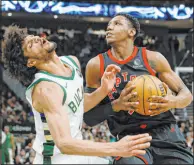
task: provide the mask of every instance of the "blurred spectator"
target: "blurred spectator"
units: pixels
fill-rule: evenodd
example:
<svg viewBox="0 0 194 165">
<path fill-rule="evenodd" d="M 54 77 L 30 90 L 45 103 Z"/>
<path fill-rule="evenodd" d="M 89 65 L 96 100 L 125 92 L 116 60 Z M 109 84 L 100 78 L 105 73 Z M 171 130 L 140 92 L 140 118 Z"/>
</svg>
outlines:
<svg viewBox="0 0 194 165">
<path fill-rule="evenodd" d="M 186 126 L 184 122 L 182 122 L 180 128 L 180 130 L 184 135 L 186 131 L 185 130 Z"/>
<path fill-rule="evenodd" d="M 176 35 L 175 38 L 173 42 L 174 42 L 174 46 L 175 52 L 178 52 L 179 50 L 179 41 Z"/>
<path fill-rule="evenodd" d="M 15 158 L 15 160 L 14 164 L 17 165 L 22 165 L 22 163 L 18 154 Z"/>
<path fill-rule="evenodd" d="M 10 160 L 8 148 L 8 145 L 6 141 L 6 135 L 2 130 L 0 136 L 2 137 L 0 138 L 1 140 L 0 150 L 1 154 L 0 153 L 1 159 L 0 164 L 9 164 Z"/>
<path fill-rule="evenodd" d="M 15 163 L 13 161 L 13 159 L 15 155 L 14 156 L 15 146 L 14 135 L 10 133 L 9 127 L 7 126 L 5 126 L 4 129 L 4 131 L 6 135 L 6 141 L 8 149 L 9 155 L 9 163 L 11 164 Z"/>
<path fill-rule="evenodd" d="M 168 46 L 170 50 L 172 49 L 172 45 L 173 39 L 171 35 L 168 40 Z"/>
<path fill-rule="evenodd" d="M 175 109 L 175 111 L 174 115 L 179 116 L 179 120 L 184 121 L 188 120 L 188 116 L 187 109 L 185 108 L 181 109 Z"/>
<path fill-rule="evenodd" d="M 186 133 L 186 137 L 187 143 L 191 150 L 193 147 L 192 148 L 193 140 L 193 128 L 191 127 L 189 127 L 189 131 Z"/>
<path fill-rule="evenodd" d="M 0 104 L 1 104 L 1 109 L 2 117 L 5 121 L 5 123 L 12 123 L 12 122 L 21 124 L 22 123 L 28 122 L 33 123 L 33 118 L 28 111 L 30 110 L 29 105 L 26 104 L 18 98 L 17 97 L 8 87 L 5 83 L 2 83 L 2 92 Z"/>
</svg>

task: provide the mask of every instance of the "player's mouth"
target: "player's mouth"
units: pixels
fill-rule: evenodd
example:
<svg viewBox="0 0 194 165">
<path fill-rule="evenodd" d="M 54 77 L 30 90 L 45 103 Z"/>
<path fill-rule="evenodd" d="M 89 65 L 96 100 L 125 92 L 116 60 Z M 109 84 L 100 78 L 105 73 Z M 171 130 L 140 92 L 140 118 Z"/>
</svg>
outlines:
<svg viewBox="0 0 194 165">
<path fill-rule="evenodd" d="M 41 43 L 43 47 L 46 43 L 48 43 L 46 39 L 42 39 Z"/>
<path fill-rule="evenodd" d="M 106 34 L 106 38 L 112 37 L 114 35 L 112 33 L 108 32 Z"/>
</svg>

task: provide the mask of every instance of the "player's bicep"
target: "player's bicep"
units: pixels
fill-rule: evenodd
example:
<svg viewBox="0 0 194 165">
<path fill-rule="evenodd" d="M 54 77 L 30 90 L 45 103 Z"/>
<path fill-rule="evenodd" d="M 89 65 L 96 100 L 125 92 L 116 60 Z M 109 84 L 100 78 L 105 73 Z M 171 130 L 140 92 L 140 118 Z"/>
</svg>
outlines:
<svg viewBox="0 0 194 165">
<path fill-rule="evenodd" d="M 93 58 L 87 63 L 85 72 L 86 80 L 86 86 L 92 88 L 98 88 L 100 85 L 100 64 L 99 57 L 97 56 Z"/>
<path fill-rule="evenodd" d="M 180 77 L 171 69 L 170 65 L 167 60 L 162 54 L 158 53 L 156 53 L 156 55 L 153 61 L 155 61 L 155 69 L 158 74 L 159 79 L 168 85 L 171 90 L 176 93 L 177 93 L 181 90 L 186 87 Z"/>
<path fill-rule="evenodd" d="M 71 137 L 70 135 L 70 131 L 69 122 L 66 110 L 64 108 L 62 101 L 63 101 L 64 93 L 61 87 L 57 84 L 50 82 L 41 82 L 41 84 L 38 84 L 33 93 L 33 104 L 34 108 L 39 110 L 39 112 L 44 113 L 45 116 L 48 124 L 51 135 L 56 145 L 59 147 L 60 141 L 61 140 L 67 139 Z"/>
<path fill-rule="evenodd" d="M 32 102 L 34 107 L 35 105 L 35 108 L 41 111 L 41 110 L 46 109 L 48 110 L 53 109 L 54 105 L 55 106 L 61 105 L 63 101 L 64 93 L 61 86 L 56 83 L 47 81 L 41 81 L 40 83 L 35 86 L 32 95 Z"/>
<path fill-rule="evenodd" d="M 159 75 L 159 79 L 167 84 L 170 89 L 174 92 L 177 93 L 181 90 L 185 88 L 187 88 L 181 79 L 174 71 L 171 70 L 167 72 L 161 72 Z"/>
</svg>

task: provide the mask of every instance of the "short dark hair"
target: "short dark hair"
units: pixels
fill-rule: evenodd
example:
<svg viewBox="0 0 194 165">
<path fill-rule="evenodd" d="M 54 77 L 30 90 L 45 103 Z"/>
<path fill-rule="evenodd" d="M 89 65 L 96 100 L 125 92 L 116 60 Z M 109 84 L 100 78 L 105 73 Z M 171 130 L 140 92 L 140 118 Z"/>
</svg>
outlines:
<svg viewBox="0 0 194 165">
<path fill-rule="evenodd" d="M 3 45 L 2 48 L 3 46 L 3 59 L 4 67 L 9 73 L 12 77 L 20 81 L 24 86 L 28 86 L 32 81 L 34 77 L 34 75 L 37 71 L 38 70 L 34 67 L 31 68 L 27 67 L 27 62 L 28 58 L 24 56 L 23 51 L 22 44 L 26 36 L 28 35 L 27 30 L 26 28 L 19 28 L 19 27 L 15 25 L 12 25 L 5 29 Z"/>
<path fill-rule="evenodd" d="M 134 26 L 132 27 L 136 29 L 136 33 L 134 37 L 134 40 L 140 33 L 140 24 L 137 18 L 136 18 L 131 15 L 124 13 L 118 13 L 113 17 L 120 16 L 124 16 L 129 22 L 130 20 L 130 23 Z"/>
</svg>

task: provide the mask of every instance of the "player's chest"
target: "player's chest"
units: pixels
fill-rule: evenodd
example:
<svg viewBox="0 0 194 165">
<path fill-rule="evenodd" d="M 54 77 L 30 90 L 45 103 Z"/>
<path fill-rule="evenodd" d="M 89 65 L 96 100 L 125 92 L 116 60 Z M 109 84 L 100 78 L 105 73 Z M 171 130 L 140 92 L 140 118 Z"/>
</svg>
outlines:
<svg viewBox="0 0 194 165">
<path fill-rule="evenodd" d="M 69 83 L 67 83 L 66 94 L 66 104 L 69 105 L 73 104 L 78 108 L 83 101 L 84 95 L 84 93 L 83 82 L 78 82 L 78 80 L 75 84 L 75 82 Z"/>
<path fill-rule="evenodd" d="M 125 87 L 129 81 L 131 81 L 138 76 L 142 75 L 149 74 L 146 70 L 137 70 L 126 68 L 122 68 L 121 66 L 121 72 L 116 75 L 116 79 L 115 84 L 112 90 L 108 95 L 109 99 L 112 100 L 117 99 L 120 95 L 120 94 Z"/>
</svg>

